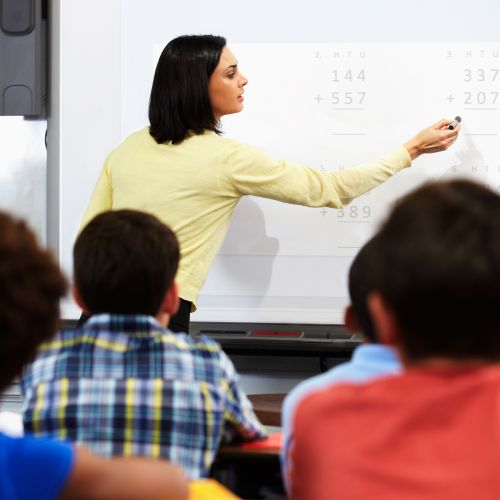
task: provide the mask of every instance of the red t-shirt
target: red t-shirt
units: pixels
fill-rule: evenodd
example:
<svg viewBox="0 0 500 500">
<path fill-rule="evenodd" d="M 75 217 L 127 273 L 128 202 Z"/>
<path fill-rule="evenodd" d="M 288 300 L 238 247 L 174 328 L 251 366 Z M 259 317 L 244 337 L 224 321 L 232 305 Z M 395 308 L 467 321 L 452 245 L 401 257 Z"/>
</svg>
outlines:
<svg viewBox="0 0 500 500">
<path fill-rule="evenodd" d="M 443 500 L 500 499 L 500 365 L 490 365 L 482 368 L 443 371 L 435 370 L 413 369 L 402 375 L 387 378 L 362 385 L 341 385 L 317 391 L 304 400 L 296 410 L 294 423 L 295 441 L 292 451 L 294 467 L 291 473 L 291 491 L 293 499 L 316 500 L 328 499 L 341 500 L 361 499 L 404 500 Z"/>
</svg>

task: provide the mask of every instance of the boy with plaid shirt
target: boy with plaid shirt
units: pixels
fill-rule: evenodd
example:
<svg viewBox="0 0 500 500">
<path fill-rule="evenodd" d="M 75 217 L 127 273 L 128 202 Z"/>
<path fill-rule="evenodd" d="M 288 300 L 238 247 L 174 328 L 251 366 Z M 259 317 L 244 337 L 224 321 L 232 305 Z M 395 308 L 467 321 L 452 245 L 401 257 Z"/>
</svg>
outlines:
<svg viewBox="0 0 500 500">
<path fill-rule="evenodd" d="M 92 315 L 80 329 L 61 331 L 53 340 L 42 345 L 37 358 L 25 372 L 22 383 L 25 395 L 24 430 L 40 435 L 63 438 L 86 446 L 96 453 L 105 456 L 142 456 L 167 458 L 180 465 L 190 478 L 207 476 L 220 443 L 238 439 L 251 440 L 265 437 L 265 431 L 254 414 L 251 404 L 240 387 L 234 366 L 216 342 L 206 337 L 194 339 L 185 334 L 174 334 L 165 328 L 178 306 L 179 300 L 174 278 L 179 260 L 179 248 L 174 233 L 153 216 L 132 210 L 118 210 L 97 215 L 83 230 L 74 245 L 74 296 L 83 311 Z"/>
</svg>

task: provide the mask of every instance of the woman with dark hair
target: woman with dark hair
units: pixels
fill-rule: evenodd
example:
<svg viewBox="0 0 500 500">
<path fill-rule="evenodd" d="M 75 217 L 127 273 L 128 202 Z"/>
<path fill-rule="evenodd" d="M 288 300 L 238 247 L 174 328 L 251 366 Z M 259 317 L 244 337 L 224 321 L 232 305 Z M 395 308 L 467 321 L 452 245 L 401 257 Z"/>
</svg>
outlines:
<svg viewBox="0 0 500 500">
<path fill-rule="evenodd" d="M 169 143 L 174 145 L 182 143 L 189 133 L 199 135 L 209 130 L 220 134 L 219 123 L 220 116 L 215 116 L 210 93 L 211 77 L 219 62 L 221 54 L 226 46 L 226 41 L 224 37 L 208 35 L 204 36 L 181 36 L 171 41 L 164 49 L 159 59 L 154 76 L 149 105 L 150 134 L 158 144 Z M 230 68 L 227 75 L 232 80 L 236 74 L 234 68 Z M 232 113 L 240 111 L 242 107 L 242 99 L 238 109 Z M 241 88 L 248 82 L 245 78 Z"/>
<path fill-rule="evenodd" d="M 149 111 L 150 126 L 131 135 L 109 155 L 84 217 L 83 225 L 100 212 L 113 209 L 130 208 L 152 213 L 174 230 L 180 243 L 181 259 L 177 280 L 180 290 L 181 304 L 178 314 L 172 318 L 169 327 L 174 331 L 189 331 L 189 317 L 217 252 L 224 239 L 235 207 L 242 196 L 253 195 L 306 206 L 341 208 L 357 197 L 372 189 L 400 170 L 411 165 L 411 161 L 421 154 L 445 150 L 456 140 L 460 125 L 453 130 L 446 129 L 451 120 L 442 120 L 420 132 L 406 143 L 377 160 L 345 171 L 330 173 L 274 159 L 260 150 L 221 136 L 220 121 L 222 116 L 243 110 L 244 88 L 248 81 L 239 70 L 236 59 L 227 46 L 224 37 L 208 35 L 179 36 L 167 44 L 158 61 L 151 92 Z"/>
</svg>

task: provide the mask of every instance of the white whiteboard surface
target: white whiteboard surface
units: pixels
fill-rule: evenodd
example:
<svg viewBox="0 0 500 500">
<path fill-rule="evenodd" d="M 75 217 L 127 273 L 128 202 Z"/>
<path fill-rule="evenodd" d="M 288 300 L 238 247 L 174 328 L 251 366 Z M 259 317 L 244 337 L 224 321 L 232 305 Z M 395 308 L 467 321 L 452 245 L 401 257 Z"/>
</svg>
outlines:
<svg viewBox="0 0 500 500">
<path fill-rule="evenodd" d="M 158 49 L 179 33 L 211 33 L 225 35 L 248 80 L 245 111 L 222 120 L 227 135 L 262 148 L 278 157 L 333 171 L 368 160 L 407 140 L 414 132 L 440 118 L 463 115 L 465 132 L 450 152 L 418 158 L 414 166 L 342 210 L 304 208 L 250 197 L 243 199 L 236 211 L 233 223 L 200 296 L 195 321 L 341 323 L 346 297 L 346 273 L 354 253 L 373 232 L 393 200 L 426 179 L 459 176 L 473 177 L 500 189 L 499 102 L 500 35 L 496 22 L 500 17 L 500 8 L 495 1 L 459 2 L 447 4 L 382 1 L 333 2 L 255 1 L 240 10 L 230 1 L 176 3 L 162 0 L 91 1 L 63 0 L 58 13 L 61 39 L 59 89 L 54 97 L 61 107 L 52 128 L 59 133 L 59 161 L 60 230 L 56 244 L 65 271 L 70 272 L 71 247 L 82 215 L 106 155 L 124 137 L 147 123 L 147 103 Z M 64 317 L 75 317 L 80 313 L 69 300 L 62 309 Z M 454 27 L 450 32 L 443 31 L 443 22 Z"/>
</svg>

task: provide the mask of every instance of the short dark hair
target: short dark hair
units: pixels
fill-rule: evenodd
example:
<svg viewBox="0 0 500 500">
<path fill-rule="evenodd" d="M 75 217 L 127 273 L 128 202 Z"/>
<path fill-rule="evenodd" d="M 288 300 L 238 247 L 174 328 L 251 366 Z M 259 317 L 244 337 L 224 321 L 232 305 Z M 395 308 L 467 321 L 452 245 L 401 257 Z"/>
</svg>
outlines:
<svg viewBox="0 0 500 500">
<path fill-rule="evenodd" d="M 218 64 L 222 51 L 226 44 L 225 37 L 209 35 L 184 35 L 171 40 L 165 47 L 158 61 L 153 81 L 149 105 L 150 134 L 159 144 L 167 142 L 174 144 L 181 143 L 187 136 L 189 132 L 199 135 L 208 130 L 220 133 L 217 120 L 214 115 L 209 97 L 208 88 L 209 79 Z"/>
<path fill-rule="evenodd" d="M 4 390 L 21 371 L 24 365 L 33 359 L 39 345 L 53 336 L 56 332 L 59 319 L 59 300 L 66 294 L 67 282 L 51 253 L 40 247 L 34 234 L 23 221 L 0 211 L 0 392 Z"/>
<path fill-rule="evenodd" d="M 367 298 L 370 292 L 374 290 L 374 254 L 376 250 L 376 242 L 377 236 L 375 236 L 364 245 L 357 254 L 351 264 L 348 276 L 348 286 L 350 299 L 353 311 L 364 336 L 371 342 L 377 342 L 370 314 L 367 305 Z"/>
<path fill-rule="evenodd" d="M 488 188 L 467 180 L 429 183 L 407 195 L 397 203 L 379 233 L 377 248 L 376 282 L 383 299 L 394 311 L 402 332 L 402 345 L 408 360 L 416 361 L 431 357 L 444 357 L 454 359 L 480 359 L 494 361 L 500 360 L 500 322 L 496 315 L 500 302 L 500 197 Z"/>
<path fill-rule="evenodd" d="M 174 279 L 179 261 L 179 247 L 175 234 L 155 216 L 134 210 L 116 210 L 99 214 L 86 225 L 76 240 L 73 250 L 74 277 L 75 285 L 82 300 L 90 313 L 141 314 L 157 316 L 164 296 Z"/>
</svg>

